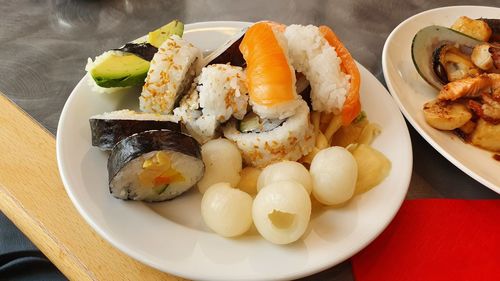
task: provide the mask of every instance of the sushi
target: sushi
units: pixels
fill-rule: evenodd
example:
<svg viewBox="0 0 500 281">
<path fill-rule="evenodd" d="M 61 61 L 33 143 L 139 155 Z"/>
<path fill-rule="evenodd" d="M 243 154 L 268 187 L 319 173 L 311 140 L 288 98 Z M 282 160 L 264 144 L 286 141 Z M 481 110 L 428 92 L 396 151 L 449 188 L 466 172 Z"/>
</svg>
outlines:
<svg viewBox="0 0 500 281">
<path fill-rule="evenodd" d="M 122 140 L 114 146 L 108 160 L 109 189 L 113 196 L 120 199 L 137 200 L 152 202 L 163 201 L 175 198 L 194 186 L 202 177 L 204 172 L 204 165 L 201 157 L 200 146 L 194 139 L 182 133 L 166 130 L 151 130 L 132 135 Z"/>
<path fill-rule="evenodd" d="M 174 109 L 174 115 L 178 116 L 184 125 L 188 133 L 201 143 L 203 143 L 218 136 L 218 129 L 221 124 L 227 121 L 232 117 L 241 120 L 247 112 L 248 100 L 247 89 L 245 83 L 245 75 L 241 67 L 234 66 L 223 64 L 214 64 L 203 68 L 200 75 L 196 78 L 188 94 L 182 99 L 178 108 Z"/>
<path fill-rule="evenodd" d="M 223 132 L 225 137 L 236 143 L 242 154 L 243 159 L 246 165 L 257 167 L 264 167 L 271 163 L 283 160 L 288 160 L 295 161 L 308 154 L 313 149 L 315 142 L 314 128 L 309 120 L 309 109 L 306 103 L 301 100 L 296 113 L 292 116 L 285 119 L 261 119 L 255 114 L 250 114 L 238 123 L 234 120 L 225 126 Z"/>
<path fill-rule="evenodd" d="M 284 34 L 288 43 L 288 48 L 293 67 L 299 72 L 303 73 L 310 83 L 311 89 L 310 93 L 313 111 L 334 113 L 335 115 L 342 114 L 342 119 L 343 125 L 348 125 L 359 114 L 361 107 L 359 101 L 359 92 L 360 76 L 356 64 L 347 50 L 330 28 L 323 26 L 318 27 L 310 25 L 306 26 L 296 25 L 291 25 L 285 28 Z"/>
<path fill-rule="evenodd" d="M 232 116 L 240 120 L 246 115 L 248 99 L 247 90 L 245 84 L 245 75 L 241 67 L 239 67 L 223 64 L 215 64 L 203 68 L 198 82 L 199 100 L 203 115 L 212 115 L 216 117 L 217 121 L 221 122 L 225 122 Z"/>
<path fill-rule="evenodd" d="M 201 51 L 193 45 L 176 35 L 173 35 L 161 45 L 151 61 L 150 67 L 139 99 L 140 103 L 140 109 L 145 112 L 150 112 L 162 114 L 169 114 L 180 100 L 192 83 L 201 62 Z"/>
<path fill-rule="evenodd" d="M 296 80 L 295 71 L 291 65 L 288 56 L 288 49 L 286 39 L 281 31 L 283 27 L 279 25 L 267 22 L 260 22 L 251 26 L 247 31 L 240 45 L 240 50 L 247 64 L 246 73 L 247 79 L 246 81 L 249 93 L 250 103 L 254 112 L 262 118 L 279 119 L 283 119 L 293 115 L 300 104 L 300 96 L 297 94 L 295 86 Z"/>
<path fill-rule="evenodd" d="M 120 48 L 107 51 L 93 59 L 89 58 L 85 69 L 89 74 L 92 79 L 89 79 L 90 86 L 97 91 L 106 93 L 117 92 L 125 88 L 143 85 L 149 68 L 152 55 L 158 51 L 157 47 L 173 34 L 180 36 L 183 35 L 184 26 L 182 22 L 175 20 L 149 33 L 146 42 L 139 42 L 143 40 L 137 40 L 134 42 L 130 42 Z"/>
<path fill-rule="evenodd" d="M 178 122 L 178 118 L 172 115 L 163 115 L 137 112 L 125 109 L 97 115 L 90 117 L 89 121 L 91 129 L 91 133 L 92 145 L 98 147 L 103 150 L 111 150 L 116 143 L 133 134 L 149 130 L 167 129 L 180 132 L 181 128 Z"/>
</svg>

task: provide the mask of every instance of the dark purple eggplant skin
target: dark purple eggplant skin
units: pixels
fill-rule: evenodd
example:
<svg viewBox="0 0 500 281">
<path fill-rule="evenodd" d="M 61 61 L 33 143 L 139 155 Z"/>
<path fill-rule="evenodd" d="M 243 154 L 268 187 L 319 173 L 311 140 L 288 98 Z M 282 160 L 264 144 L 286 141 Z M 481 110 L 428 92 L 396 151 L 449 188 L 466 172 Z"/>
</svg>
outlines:
<svg viewBox="0 0 500 281">
<path fill-rule="evenodd" d="M 152 45 L 148 43 L 128 43 L 123 46 L 122 47 L 117 49 L 112 49 L 115 50 L 130 53 L 140 57 L 145 60 L 150 61 L 152 60 L 154 55 L 158 50 L 157 48 Z"/>
<path fill-rule="evenodd" d="M 489 42 L 500 42 L 500 19 L 494 19 L 480 18 L 480 20 L 482 20 L 486 22 L 491 29 L 492 30 L 492 34 L 490 37 Z"/>
<path fill-rule="evenodd" d="M 108 182 L 110 183 L 117 173 L 132 160 L 142 155 L 152 151 L 168 150 L 178 152 L 202 160 L 200 144 L 193 138 L 183 133 L 167 130 L 151 130 L 132 135 L 122 140 L 114 146 L 108 159 L 107 167 L 108 171 Z"/>
<path fill-rule="evenodd" d="M 125 138 L 134 134 L 151 130 L 155 130 L 168 129 L 168 130 L 180 132 L 181 130 L 180 124 L 174 122 L 166 121 L 144 120 L 134 120 L 112 119 L 93 119 L 89 119 L 91 133 L 92 145 L 98 147 L 103 150 L 111 150 L 113 146 Z"/>
<path fill-rule="evenodd" d="M 243 35 L 237 40 L 221 54 L 209 62 L 208 63 L 207 65 L 218 64 L 224 64 L 229 63 L 230 65 L 244 67 L 246 66 L 246 61 L 245 61 L 241 52 L 239 49 L 239 45 L 240 45 L 245 34 L 241 34 Z"/>
</svg>

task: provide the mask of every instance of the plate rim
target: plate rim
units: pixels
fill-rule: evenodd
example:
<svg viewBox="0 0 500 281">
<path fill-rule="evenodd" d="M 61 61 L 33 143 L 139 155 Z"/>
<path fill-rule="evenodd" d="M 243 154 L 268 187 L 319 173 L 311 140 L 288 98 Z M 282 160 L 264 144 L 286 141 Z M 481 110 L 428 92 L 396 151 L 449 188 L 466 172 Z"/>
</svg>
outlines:
<svg viewBox="0 0 500 281">
<path fill-rule="evenodd" d="M 68 114 L 69 106 L 66 106 L 71 103 L 76 96 L 76 89 L 82 87 L 81 83 L 87 83 L 88 75 L 86 73 L 73 89 L 65 104 L 61 113 L 58 123 L 56 139 L 56 150 L 57 162 L 61 178 L 67 194 L 78 211 L 78 212 L 85 220 L 104 240 L 123 253 L 142 263 L 162 271 L 176 275 L 194 279 L 206 279 L 212 277 L 205 277 L 198 275 L 194 272 L 187 273 L 183 271 L 179 271 L 175 268 L 169 268 L 167 272 L 164 267 L 149 260 L 140 255 L 138 251 L 133 251 L 126 245 L 112 238 L 112 235 L 98 225 L 85 210 L 85 209 L 76 196 L 71 190 L 69 180 L 63 175 L 68 173 L 66 170 L 67 165 L 64 165 L 65 161 L 62 157 L 61 136 L 61 131 L 63 126 L 58 126 L 64 122 L 64 117 Z M 364 243 L 362 243 L 355 247 L 359 249 L 350 254 L 345 254 L 340 262 L 333 264 L 329 261 L 312 268 L 303 271 L 299 274 L 297 273 L 289 274 L 275 279 L 298 278 L 310 275 L 321 271 L 336 265 L 354 255 L 367 246 L 383 232 L 392 221 L 399 210 L 405 198 L 409 188 L 413 169 L 413 153 L 409 131 L 407 125 L 404 121 L 403 115 L 399 111 L 398 117 L 406 130 L 404 130 L 404 136 L 408 141 L 408 145 L 405 149 L 408 156 L 408 169 L 404 170 L 401 187 L 404 195 L 399 198 L 397 206 L 388 220 L 384 224 L 380 224 L 381 227 L 379 231 Z M 237 25 L 244 24 L 251 24 L 250 22 L 236 21 L 205 21 L 186 24 L 186 27 L 202 25 L 226 25 L 233 24 Z M 383 87 L 382 83 L 369 71 L 361 65 L 370 75 L 374 76 L 373 79 Z M 381 95 L 390 94 L 384 87 L 385 92 Z M 244 280 L 248 279 L 243 276 L 237 280 Z"/>
<path fill-rule="evenodd" d="M 478 182 L 497 193 L 500 194 L 500 186 L 484 178 L 470 168 L 463 164 L 443 148 L 429 135 L 428 135 L 408 111 L 401 101 L 389 73 L 388 50 L 389 46 L 392 42 L 393 38 L 398 34 L 403 27 L 417 18 L 436 11 L 454 9 L 481 8 L 492 8 L 500 10 L 500 8 L 487 6 L 465 5 L 460 5 L 458 6 L 449 6 L 436 8 L 423 11 L 408 18 L 396 26 L 385 41 L 382 53 L 382 66 L 384 79 L 393 99 L 395 100 L 399 108 L 405 117 L 419 134 L 428 143 L 439 153 L 456 167 L 469 176 Z"/>
</svg>

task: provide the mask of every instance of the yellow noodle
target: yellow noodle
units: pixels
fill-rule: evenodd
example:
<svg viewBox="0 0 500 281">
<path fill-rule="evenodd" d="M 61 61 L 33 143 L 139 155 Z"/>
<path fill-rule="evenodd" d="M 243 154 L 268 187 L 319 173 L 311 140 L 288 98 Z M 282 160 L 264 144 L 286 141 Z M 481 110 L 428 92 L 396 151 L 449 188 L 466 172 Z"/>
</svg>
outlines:
<svg viewBox="0 0 500 281">
<path fill-rule="evenodd" d="M 335 133 L 340 128 L 342 124 L 341 115 L 335 115 L 331 120 L 324 134 L 326 138 L 328 143 L 331 143 L 332 138 Z"/>
<path fill-rule="evenodd" d="M 380 134 L 381 130 L 380 126 L 374 123 L 370 123 L 364 127 L 358 139 L 357 138 L 357 143 L 364 144 L 371 144 L 373 140 L 376 136 Z"/>
</svg>

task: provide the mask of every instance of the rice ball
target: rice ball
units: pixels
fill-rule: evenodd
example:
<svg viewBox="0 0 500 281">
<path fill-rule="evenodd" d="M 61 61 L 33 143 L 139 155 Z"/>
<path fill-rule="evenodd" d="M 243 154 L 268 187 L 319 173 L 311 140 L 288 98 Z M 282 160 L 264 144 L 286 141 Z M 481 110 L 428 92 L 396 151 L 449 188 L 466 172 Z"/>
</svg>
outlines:
<svg viewBox="0 0 500 281">
<path fill-rule="evenodd" d="M 218 139 L 210 140 L 201 147 L 202 158 L 205 165 L 205 171 L 203 177 L 198 183 L 199 192 L 203 193 L 212 185 L 216 183 L 223 182 L 229 183 L 232 187 L 236 187 L 236 186 L 240 180 L 240 172 L 242 169 L 242 157 L 236 145 L 227 139 L 220 138 Z"/>
<path fill-rule="evenodd" d="M 252 226 L 252 197 L 248 194 L 240 190 L 233 188 L 227 183 L 217 183 L 208 188 L 202 197 L 201 206 L 201 214 L 206 225 L 215 232 L 220 235 L 226 237 L 231 237 L 238 236 L 246 232 Z"/>
<path fill-rule="evenodd" d="M 336 205 L 347 201 L 353 196 L 357 179 L 358 169 L 356 161 L 350 152 L 344 148 L 336 146 L 325 149 L 318 152 L 313 159 L 310 166 L 310 172 L 312 179 L 313 186 L 312 191 L 314 197 L 320 202 L 326 205 Z"/>
<path fill-rule="evenodd" d="M 252 215 L 254 223 L 259 233 L 267 240 L 276 244 L 286 244 L 291 243 L 297 240 L 305 233 L 310 219 L 311 211 L 311 203 L 309 195 L 305 189 L 298 183 L 294 181 L 279 181 L 271 184 L 262 189 L 257 195 L 254 200 L 252 210 Z"/>
<path fill-rule="evenodd" d="M 295 181 L 303 186 L 310 195 L 312 188 L 312 181 L 311 176 L 308 170 L 301 164 L 297 162 L 293 161 L 282 161 L 270 165 L 265 168 L 260 175 L 257 184 L 257 191 L 259 192 L 263 187 L 275 182 L 287 180 L 291 180 Z"/>
</svg>

